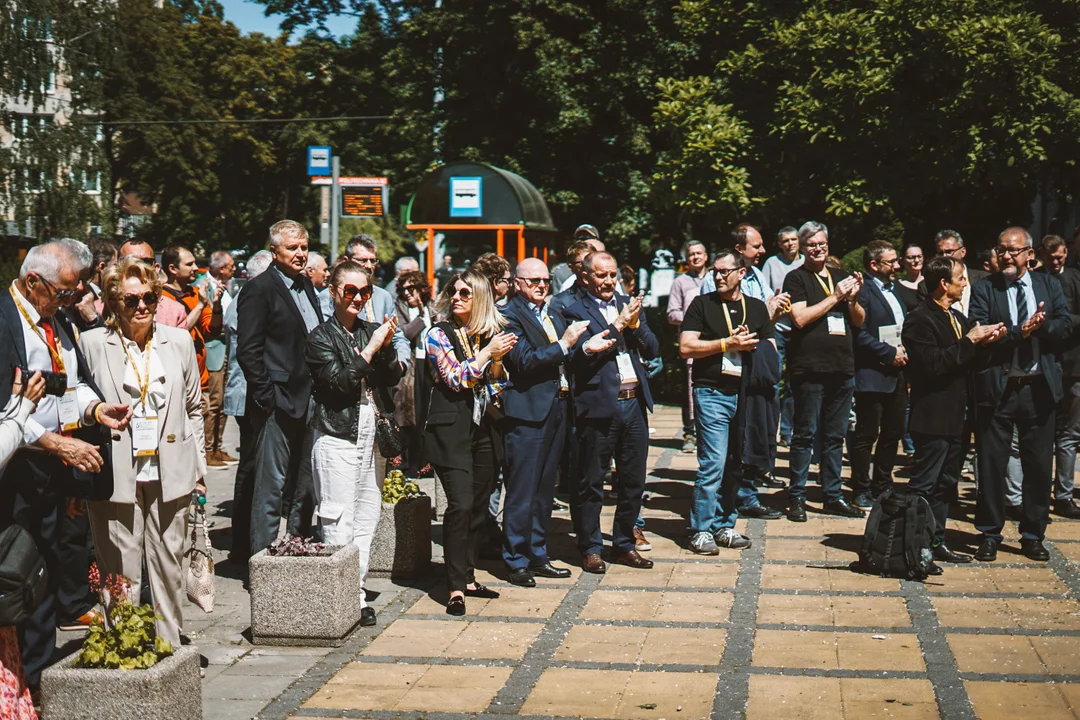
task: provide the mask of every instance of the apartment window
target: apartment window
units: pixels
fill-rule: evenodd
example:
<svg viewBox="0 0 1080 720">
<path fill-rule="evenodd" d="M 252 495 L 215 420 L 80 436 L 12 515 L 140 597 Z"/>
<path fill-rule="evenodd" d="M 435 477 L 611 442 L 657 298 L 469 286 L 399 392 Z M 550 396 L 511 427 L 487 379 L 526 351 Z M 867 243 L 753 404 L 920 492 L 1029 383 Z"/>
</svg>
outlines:
<svg viewBox="0 0 1080 720">
<path fill-rule="evenodd" d="M 12 133 L 15 138 L 20 139 L 27 139 L 36 135 L 41 136 L 53 123 L 53 115 L 37 114 L 18 114 L 14 116 L 12 124 Z"/>
<path fill-rule="evenodd" d="M 19 190 L 25 192 L 39 192 L 44 190 L 46 182 L 45 177 L 45 173 L 42 169 L 31 166 L 23 166 L 14 168 L 14 186 Z"/>
<path fill-rule="evenodd" d="M 72 172 L 72 183 L 75 188 L 87 193 L 100 193 L 101 189 L 101 176 L 99 171 L 81 169 L 77 169 Z"/>
</svg>

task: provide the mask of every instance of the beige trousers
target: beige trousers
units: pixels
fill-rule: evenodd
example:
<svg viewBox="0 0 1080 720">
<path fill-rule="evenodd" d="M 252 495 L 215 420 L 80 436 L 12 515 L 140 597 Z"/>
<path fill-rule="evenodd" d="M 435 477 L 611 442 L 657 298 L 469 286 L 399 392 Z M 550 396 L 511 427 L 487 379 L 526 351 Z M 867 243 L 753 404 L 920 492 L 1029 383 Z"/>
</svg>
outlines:
<svg viewBox="0 0 1080 720">
<path fill-rule="evenodd" d="M 156 622 L 157 634 L 179 648 L 183 616 L 182 603 L 184 588 L 182 563 L 187 527 L 189 495 L 167 502 L 162 501 L 161 482 L 137 482 L 135 504 L 100 501 L 88 502 L 89 517 L 102 581 L 108 574 L 120 574 L 130 580 L 132 601 L 137 604 L 141 589 L 143 561 L 145 557 L 152 598 L 157 613 L 162 619 Z"/>
<path fill-rule="evenodd" d="M 223 411 L 225 372 L 224 367 L 221 371 L 209 372 L 208 387 L 203 391 L 204 431 L 205 451 L 208 457 L 211 453 L 222 449 L 222 436 L 226 419 Z"/>
</svg>

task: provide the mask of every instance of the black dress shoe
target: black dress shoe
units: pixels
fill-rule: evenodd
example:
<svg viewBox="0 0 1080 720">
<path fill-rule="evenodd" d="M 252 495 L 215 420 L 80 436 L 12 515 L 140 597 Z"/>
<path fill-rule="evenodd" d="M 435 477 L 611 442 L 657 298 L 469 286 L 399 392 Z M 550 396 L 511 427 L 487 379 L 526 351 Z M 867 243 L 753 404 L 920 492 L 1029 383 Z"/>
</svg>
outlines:
<svg viewBox="0 0 1080 720">
<path fill-rule="evenodd" d="M 1021 550 L 1024 555 L 1032 560 L 1044 562 L 1049 560 L 1049 553 L 1043 544 L 1041 540 L 1025 539 L 1021 539 Z"/>
<path fill-rule="evenodd" d="M 527 568 L 517 568 L 512 570 L 509 575 L 509 582 L 514 585 L 524 587 L 535 587 L 536 583 L 533 574 Z"/>
<path fill-rule="evenodd" d="M 988 562 L 996 560 L 998 544 L 995 540 L 987 537 L 982 543 L 974 555 L 974 559 L 983 562 Z"/>
<path fill-rule="evenodd" d="M 464 590 L 465 596 L 487 599 L 496 599 L 500 597 L 500 594 L 496 591 L 488 588 L 478 583 L 474 583 L 475 587 L 471 589 L 467 586 Z"/>
<path fill-rule="evenodd" d="M 754 480 L 756 486 L 769 489 L 781 489 L 787 487 L 787 483 L 777 478 L 771 473 L 765 473 Z"/>
<path fill-rule="evenodd" d="M 965 563 L 970 563 L 973 558 L 969 555 L 961 554 L 954 552 L 943 543 L 933 548 L 933 555 L 935 559 L 944 562 L 960 564 Z"/>
<path fill-rule="evenodd" d="M 859 508 L 868 509 L 872 508 L 874 501 L 872 495 L 868 492 L 861 492 L 855 494 L 851 504 Z"/>
<path fill-rule="evenodd" d="M 554 566 L 549 562 L 542 565 L 529 566 L 529 571 L 535 576 L 557 579 L 565 579 L 571 577 L 571 571 L 566 568 L 561 568 Z"/>
<path fill-rule="evenodd" d="M 361 611 L 360 627 L 370 627 L 376 625 L 376 614 L 373 608 L 369 607 L 364 607 Z"/>
<path fill-rule="evenodd" d="M 738 511 L 739 516 L 744 517 L 770 520 L 773 519 L 778 519 L 782 517 L 782 513 L 778 511 L 759 504 L 740 507 Z"/>
<path fill-rule="evenodd" d="M 1059 500 L 1055 502 L 1054 509 L 1055 514 L 1068 519 L 1080 519 L 1080 507 L 1075 504 L 1074 500 L 1071 499 L 1067 500 Z"/>
<path fill-rule="evenodd" d="M 807 522 L 807 517 L 805 504 L 805 500 L 801 499 L 794 499 L 790 501 L 789 508 L 787 512 L 787 520 L 794 522 Z"/>
<path fill-rule="evenodd" d="M 865 517 L 865 513 L 862 509 L 852 506 L 842 499 L 826 500 L 823 506 L 823 512 L 830 514 L 846 517 L 855 518 L 861 518 Z"/>
<path fill-rule="evenodd" d="M 943 574 L 943 569 L 935 563 L 931 562 L 928 568 L 928 576 L 939 576 Z"/>
<path fill-rule="evenodd" d="M 464 616 L 466 613 L 465 601 L 463 597 L 455 596 L 448 601 L 446 608 L 446 614 L 454 616 Z"/>
</svg>

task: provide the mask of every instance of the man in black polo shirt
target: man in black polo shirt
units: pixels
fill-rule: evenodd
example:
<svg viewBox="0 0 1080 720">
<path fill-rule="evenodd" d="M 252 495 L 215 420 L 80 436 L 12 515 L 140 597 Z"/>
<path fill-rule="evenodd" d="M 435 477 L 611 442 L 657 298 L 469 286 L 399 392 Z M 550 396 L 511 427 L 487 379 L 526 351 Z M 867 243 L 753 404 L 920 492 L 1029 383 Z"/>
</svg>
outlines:
<svg viewBox="0 0 1080 720">
<path fill-rule="evenodd" d="M 784 291 L 790 294 L 792 304 L 791 315 L 793 327 L 788 347 L 787 366 L 795 403 L 794 427 L 790 459 L 791 476 L 788 519 L 794 522 L 806 522 L 806 489 L 814 435 L 820 429 L 822 437 L 820 476 L 825 495 L 824 512 L 849 517 L 864 517 L 863 511 L 848 504 L 843 498 L 841 480 L 842 450 L 848 424 L 854 388 L 853 332 L 865 321 L 865 312 L 856 299 L 862 287 L 862 276 L 828 268 L 824 264 L 828 256 L 828 230 L 823 224 L 811 221 L 799 228 L 799 242 L 805 257 L 804 265 L 790 272 L 785 279 Z"/>
<path fill-rule="evenodd" d="M 721 546 L 736 549 L 748 548 L 751 542 L 734 529 L 738 514 L 739 467 L 727 467 L 729 443 L 739 443 L 740 437 L 733 437 L 744 368 L 752 361 L 750 355 L 761 341 L 773 342 L 773 329 L 769 311 L 762 301 L 742 295 L 740 284 L 747 271 L 744 258 L 730 250 L 720 250 L 715 256 L 713 272 L 717 290 L 695 297 L 684 316 L 680 336 L 680 353 L 685 358 L 693 358 L 692 374 L 699 468 L 695 484 L 690 516 L 691 550 L 698 554 L 717 555 Z"/>
</svg>

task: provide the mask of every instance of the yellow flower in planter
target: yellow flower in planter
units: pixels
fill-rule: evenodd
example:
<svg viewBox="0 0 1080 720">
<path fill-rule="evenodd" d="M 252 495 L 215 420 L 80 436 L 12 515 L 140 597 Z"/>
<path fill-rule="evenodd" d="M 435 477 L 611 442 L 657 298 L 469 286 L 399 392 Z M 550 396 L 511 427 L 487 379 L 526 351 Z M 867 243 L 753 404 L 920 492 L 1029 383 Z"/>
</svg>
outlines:
<svg viewBox="0 0 1080 720">
<path fill-rule="evenodd" d="M 425 496 L 416 483 L 407 479 L 400 470 L 394 470 L 388 474 L 384 482 L 382 492 L 382 501 L 386 504 L 395 504 L 403 500 Z"/>
</svg>

